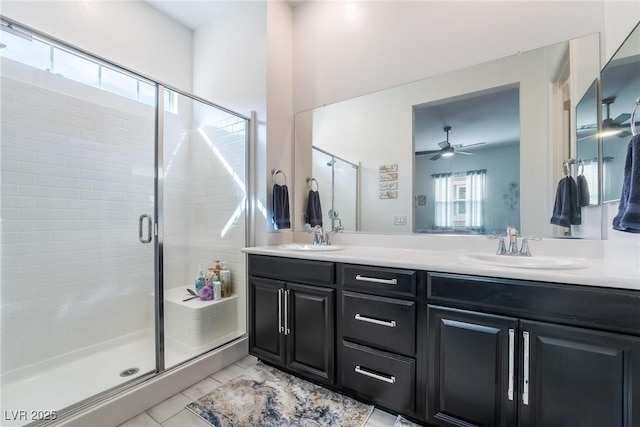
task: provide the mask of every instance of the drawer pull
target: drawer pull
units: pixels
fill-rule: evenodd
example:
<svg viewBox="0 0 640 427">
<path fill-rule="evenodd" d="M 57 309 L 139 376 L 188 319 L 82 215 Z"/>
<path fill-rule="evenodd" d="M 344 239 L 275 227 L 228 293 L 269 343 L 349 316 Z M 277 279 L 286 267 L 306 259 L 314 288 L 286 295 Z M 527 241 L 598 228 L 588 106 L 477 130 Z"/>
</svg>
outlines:
<svg viewBox="0 0 640 427">
<path fill-rule="evenodd" d="M 373 378 L 377 380 L 385 382 L 390 384 L 394 384 L 396 380 L 394 376 L 385 376 L 374 373 L 363 369 L 358 365 L 356 365 L 355 368 L 355 372 L 359 374 Z"/>
<path fill-rule="evenodd" d="M 398 283 L 397 279 L 393 278 L 394 279 L 385 279 L 370 277 L 362 276 L 358 274 L 355 277 L 356 280 L 359 281 L 371 282 L 376 283 L 392 285 L 396 285 Z"/>
<path fill-rule="evenodd" d="M 530 367 L 529 365 L 530 361 L 529 357 L 530 345 L 530 339 L 529 332 L 525 331 L 523 333 L 523 338 L 524 342 L 523 347 L 524 347 L 523 352 L 524 352 L 523 359 L 524 366 L 523 373 L 523 388 L 522 397 L 524 405 L 529 405 L 529 371 Z"/>
<path fill-rule="evenodd" d="M 356 313 L 354 317 L 355 319 L 356 320 L 371 323 L 378 325 L 394 328 L 392 327 L 396 327 L 396 321 L 388 321 L 380 320 L 363 316 L 358 313 Z"/>
</svg>

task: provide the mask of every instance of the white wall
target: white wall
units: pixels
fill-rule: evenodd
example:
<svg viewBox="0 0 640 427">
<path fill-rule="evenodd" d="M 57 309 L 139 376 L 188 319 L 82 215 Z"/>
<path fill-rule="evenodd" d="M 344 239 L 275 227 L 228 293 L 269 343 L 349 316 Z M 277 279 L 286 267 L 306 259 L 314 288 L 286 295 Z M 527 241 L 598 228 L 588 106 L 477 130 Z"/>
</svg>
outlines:
<svg viewBox="0 0 640 427">
<path fill-rule="evenodd" d="M 294 8 L 294 112 L 301 111 L 479 63 L 605 30 L 604 7 L 602 2 L 581 1 L 569 2 L 544 1 L 540 2 L 471 1 L 453 2 L 424 1 L 336 2 L 309 1 Z M 611 4 L 608 25 L 615 26 L 620 8 Z M 625 24 L 632 20 L 625 16 Z"/>
<path fill-rule="evenodd" d="M 2 15 L 72 45 L 178 89 L 190 92 L 192 88 L 192 32 L 144 2 L 134 1 L 71 0 L 67 1 L 28 1 L 2 0 L 0 11 Z"/>
</svg>

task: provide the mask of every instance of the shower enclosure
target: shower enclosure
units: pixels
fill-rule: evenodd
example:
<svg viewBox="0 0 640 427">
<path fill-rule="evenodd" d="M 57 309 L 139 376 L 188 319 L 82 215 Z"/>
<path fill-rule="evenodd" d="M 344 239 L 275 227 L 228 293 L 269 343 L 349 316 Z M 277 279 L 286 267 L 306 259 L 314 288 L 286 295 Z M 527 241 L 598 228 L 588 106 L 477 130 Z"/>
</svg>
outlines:
<svg viewBox="0 0 640 427">
<path fill-rule="evenodd" d="M 238 338 L 246 334 L 245 260 L 240 251 L 247 239 L 247 167 L 249 121 L 246 117 L 163 85 L 39 34 L 3 21 L 0 42 L 1 89 L 0 176 L 0 261 L 1 379 L 0 410 L 3 426 L 28 424 L 34 420 L 30 411 L 49 411 L 58 417 L 97 398 L 137 383 Z M 231 271 L 232 292 L 217 301 L 187 300 L 200 266 L 213 267 L 217 259 Z"/>
<path fill-rule="evenodd" d="M 359 231 L 359 190 L 359 165 L 341 158 L 313 145 L 312 156 L 312 171 L 314 180 L 313 186 L 317 185 L 323 211 L 323 228 L 335 231 Z"/>
</svg>

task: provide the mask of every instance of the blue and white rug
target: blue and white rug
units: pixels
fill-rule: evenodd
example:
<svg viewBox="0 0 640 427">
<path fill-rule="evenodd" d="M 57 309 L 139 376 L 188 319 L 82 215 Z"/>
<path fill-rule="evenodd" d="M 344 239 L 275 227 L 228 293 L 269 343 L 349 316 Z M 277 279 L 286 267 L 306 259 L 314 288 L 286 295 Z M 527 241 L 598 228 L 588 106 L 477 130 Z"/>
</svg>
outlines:
<svg viewBox="0 0 640 427">
<path fill-rule="evenodd" d="M 362 427 L 369 417 L 374 407 L 285 373 L 269 366 L 259 363 L 240 376 L 231 380 L 185 407 L 215 427 L 324 427 L 328 426 L 353 427 Z"/>
<path fill-rule="evenodd" d="M 416 424 L 408 420 L 400 415 L 398 415 L 393 427 L 420 427 Z"/>
</svg>

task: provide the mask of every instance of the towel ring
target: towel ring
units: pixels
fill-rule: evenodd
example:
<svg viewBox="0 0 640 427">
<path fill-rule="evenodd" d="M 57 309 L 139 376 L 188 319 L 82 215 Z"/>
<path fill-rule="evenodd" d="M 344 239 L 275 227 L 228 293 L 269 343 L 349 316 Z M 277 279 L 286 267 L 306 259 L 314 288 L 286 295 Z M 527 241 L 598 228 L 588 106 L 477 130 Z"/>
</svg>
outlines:
<svg viewBox="0 0 640 427">
<path fill-rule="evenodd" d="M 637 136 L 638 132 L 636 128 L 635 119 L 636 111 L 638 107 L 640 104 L 640 97 L 636 99 L 634 108 L 633 109 L 631 115 L 630 122 L 631 132 L 633 136 Z"/>
<path fill-rule="evenodd" d="M 313 183 L 317 184 L 316 185 L 316 190 L 314 191 L 319 191 L 319 186 L 318 181 L 314 178 L 306 178 L 306 182 L 308 183 L 311 190 L 313 190 Z"/>
<path fill-rule="evenodd" d="M 564 162 L 563 160 L 563 168 L 564 176 L 566 177 L 570 176 L 571 172 L 570 166 L 569 162 L 565 160 Z"/>
<path fill-rule="evenodd" d="M 278 169 L 272 169 L 272 180 L 274 184 L 277 184 L 276 177 L 279 173 L 280 174 L 284 177 L 284 184 L 282 185 L 287 185 L 287 178 L 283 171 L 282 171 Z"/>
</svg>

